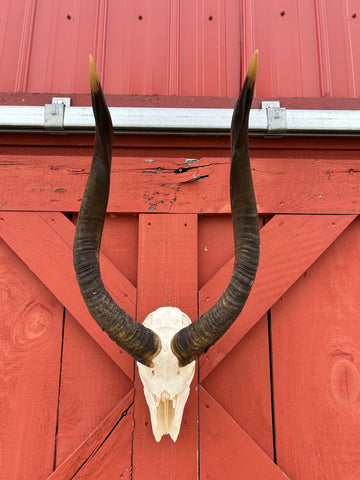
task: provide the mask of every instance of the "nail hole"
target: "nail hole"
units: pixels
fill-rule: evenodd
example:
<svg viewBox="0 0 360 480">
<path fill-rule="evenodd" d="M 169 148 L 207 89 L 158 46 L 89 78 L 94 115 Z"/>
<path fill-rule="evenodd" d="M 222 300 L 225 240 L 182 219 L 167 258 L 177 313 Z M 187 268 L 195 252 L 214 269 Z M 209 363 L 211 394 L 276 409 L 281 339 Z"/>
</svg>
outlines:
<svg viewBox="0 0 360 480">
<path fill-rule="evenodd" d="M 282 17 L 285 16 L 285 10 L 284 10 L 280 12 L 280 14 Z"/>
<path fill-rule="evenodd" d="M 69 20 L 72 18 L 70 14 L 68 14 L 67 17 L 68 21 Z"/>
<path fill-rule="evenodd" d="M 184 223 L 184 226 L 187 227 L 188 226 L 187 223 Z"/>
<path fill-rule="evenodd" d="M 142 20 L 143 18 L 142 14 L 141 16 L 140 14 L 138 17 L 139 20 Z"/>
<path fill-rule="evenodd" d="M 148 222 L 147 225 L 150 226 L 151 226 L 151 222 Z"/>
<path fill-rule="evenodd" d="M 356 18 L 357 16 L 356 12 L 355 14 L 354 12 L 352 15 L 352 18 Z"/>
<path fill-rule="evenodd" d="M 208 18 L 209 21 L 212 21 L 213 20 L 213 16 L 211 14 Z"/>
</svg>

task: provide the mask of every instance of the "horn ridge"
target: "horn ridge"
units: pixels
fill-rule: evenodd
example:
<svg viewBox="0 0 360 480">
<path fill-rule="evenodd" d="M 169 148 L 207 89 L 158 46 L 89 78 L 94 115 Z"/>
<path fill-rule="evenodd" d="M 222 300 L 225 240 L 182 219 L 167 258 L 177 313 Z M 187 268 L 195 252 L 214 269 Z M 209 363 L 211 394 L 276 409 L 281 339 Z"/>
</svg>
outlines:
<svg viewBox="0 0 360 480">
<path fill-rule="evenodd" d="M 258 216 L 251 172 L 248 142 L 248 120 L 255 87 L 255 80 L 258 54 L 256 50 L 252 59 L 238 100 L 234 110 L 231 128 L 231 142 L 230 192 L 235 252 L 235 258 L 232 276 L 228 286 L 215 305 L 206 312 L 197 320 L 174 335 L 171 346 L 174 353 L 178 359 L 180 366 L 184 366 L 197 358 L 220 338 L 236 319 L 240 313 L 247 299 L 254 281 L 259 261 L 260 240 Z"/>
<path fill-rule="evenodd" d="M 106 333 L 122 348 L 142 364 L 151 367 L 153 358 L 158 354 L 161 348 L 161 342 L 158 336 L 151 330 L 136 321 L 117 305 L 105 288 L 101 276 L 99 262 L 99 253 L 109 193 L 113 135 L 113 127 L 110 115 L 92 57 L 90 55 L 89 67 L 91 95 L 96 127 L 94 151 L 91 167 L 81 205 L 75 233 L 73 249 L 73 261 L 78 284 L 86 305 L 93 318 Z"/>
</svg>

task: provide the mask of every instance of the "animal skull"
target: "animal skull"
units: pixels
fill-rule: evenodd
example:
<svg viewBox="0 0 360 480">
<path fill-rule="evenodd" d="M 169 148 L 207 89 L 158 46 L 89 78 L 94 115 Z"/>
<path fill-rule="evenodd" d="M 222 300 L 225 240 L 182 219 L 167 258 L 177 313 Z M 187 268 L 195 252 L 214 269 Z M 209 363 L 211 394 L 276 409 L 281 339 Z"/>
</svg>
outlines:
<svg viewBox="0 0 360 480">
<path fill-rule="evenodd" d="M 256 274 L 259 257 L 259 225 L 252 179 L 248 147 L 248 119 L 254 90 L 258 52 L 254 53 L 241 93 L 234 110 L 231 127 L 231 150 L 230 195 L 235 247 L 235 258 L 233 272 L 229 285 L 215 305 L 192 323 L 188 317 L 177 308 L 163 307 L 150 314 L 142 325 L 133 319 L 115 303 L 102 282 L 99 263 L 99 252 L 109 193 L 113 135 L 113 126 L 92 57 L 89 62 L 91 94 L 96 128 L 93 159 L 77 222 L 73 248 L 74 266 L 80 290 L 89 311 L 97 323 L 114 341 L 137 361 L 147 403 L 149 407 L 154 437 L 159 442 L 163 434 L 169 434 L 175 442 L 178 436 L 184 408 L 195 369 L 195 360 L 218 340 L 238 317 L 247 299 Z"/>
<path fill-rule="evenodd" d="M 174 443 L 178 437 L 184 409 L 190 391 L 190 387 L 195 371 L 195 360 L 183 367 L 179 367 L 179 363 L 171 348 L 171 341 L 175 333 L 191 323 L 189 317 L 176 307 L 161 307 L 147 316 L 143 324 L 158 335 L 161 341 L 162 348 L 160 352 L 154 359 L 152 368 L 137 362 L 140 377 L 144 387 L 144 393 L 150 412 L 153 434 L 158 443 L 164 434 L 169 434 Z"/>
</svg>

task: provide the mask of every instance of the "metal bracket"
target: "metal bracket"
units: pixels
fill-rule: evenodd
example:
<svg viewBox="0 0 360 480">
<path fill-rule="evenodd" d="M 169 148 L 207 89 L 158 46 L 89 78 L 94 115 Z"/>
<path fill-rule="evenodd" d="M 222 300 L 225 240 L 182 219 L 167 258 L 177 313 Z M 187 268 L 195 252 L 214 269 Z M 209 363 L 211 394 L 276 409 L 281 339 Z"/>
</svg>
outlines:
<svg viewBox="0 0 360 480">
<path fill-rule="evenodd" d="M 262 105 L 262 109 L 266 109 L 267 116 L 267 120 L 268 126 L 267 124 L 269 134 L 279 134 L 283 133 L 287 131 L 287 127 L 286 108 L 280 108 L 280 101 L 264 101 L 260 104 Z"/>
<path fill-rule="evenodd" d="M 70 97 L 52 97 L 52 104 L 45 104 L 44 115 L 44 128 L 47 130 L 64 130 L 64 117 L 65 107 L 70 105 L 71 101 Z"/>
</svg>

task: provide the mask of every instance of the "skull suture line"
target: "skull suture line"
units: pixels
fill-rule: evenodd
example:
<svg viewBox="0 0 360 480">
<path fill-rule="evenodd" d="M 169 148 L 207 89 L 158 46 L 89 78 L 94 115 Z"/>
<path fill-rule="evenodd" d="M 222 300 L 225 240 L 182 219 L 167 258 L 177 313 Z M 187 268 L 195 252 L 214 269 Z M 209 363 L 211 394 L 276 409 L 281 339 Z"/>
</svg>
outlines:
<svg viewBox="0 0 360 480">
<path fill-rule="evenodd" d="M 248 147 L 248 119 L 254 91 L 257 63 L 257 52 L 254 53 L 241 93 L 234 110 L 231 127 L 231 143 L 230 196 L 235 248 L 235 261 L 230 283 L 215 305 L 192 323 L 188 317 L 177 308 L 163 307 L 150 314 L 141 325 L 116 304 L 105 288 L 100 275 L 99 252 L 109 193 L 113 135 L 112 123 L 92 57 L 89 63 L 91 95 L 96 127 L 93 159 L 77 222 L 73 250 L 75 271 L 80 290 L 89 311 L 97 323 L 114 341 L 137 361 L 146 399 L 149 406 L 154 437 L 158 442 L 164 434 L 169 434 L 175 442 L 178 436 L 184 408 L 195 369 L 195 360 L 219 339 L 237 318 L 247 299 L 256 274 L 259 257 L 259 224 L 252 179 Z"/>
</svg>

